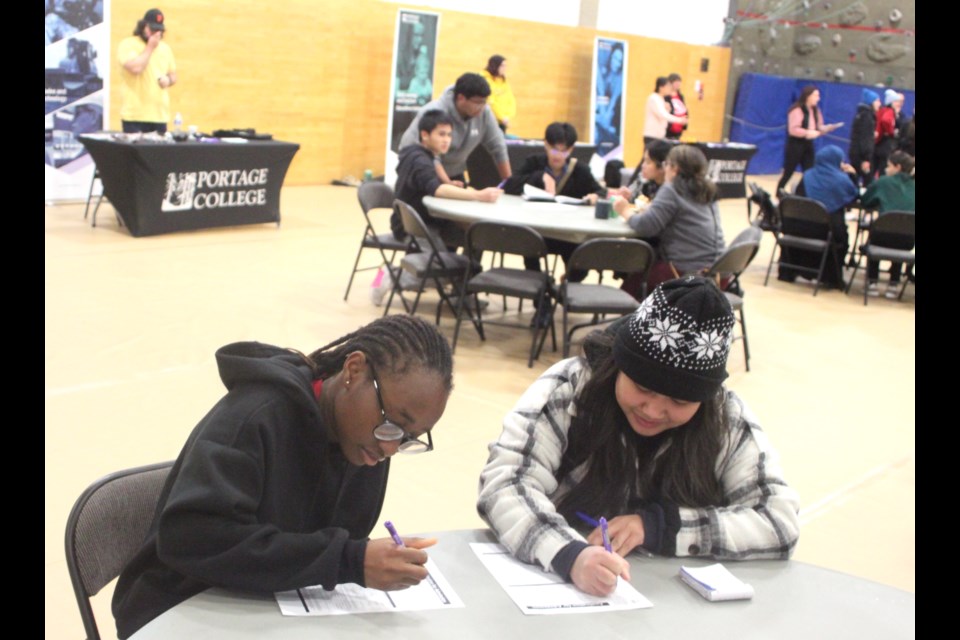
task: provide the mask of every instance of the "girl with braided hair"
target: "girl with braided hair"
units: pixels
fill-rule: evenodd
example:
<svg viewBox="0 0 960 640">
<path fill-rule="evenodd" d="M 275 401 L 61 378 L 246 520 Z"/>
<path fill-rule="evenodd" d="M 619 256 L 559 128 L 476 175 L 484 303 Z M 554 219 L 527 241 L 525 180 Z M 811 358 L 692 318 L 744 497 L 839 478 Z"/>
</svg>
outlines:
<svg viewBox="0 0 960 640">
<path fill-rule="evenodd" d="M 342 582 L 391 591 L 417 584 L 427 576 L 425 549 L 431 540 L 407 539 L 403 548 L 389 538 L 367 539 L 378 520 L 385 493 L 391 455 L 433 450 L 431 430 L 443 414 L 452 385 L 452 359 L 448 343 L 435 327 L 414 316 L 392 315 L 377 320 L 309 354 L 253 342 L 241 342 L 222 347 L 216 354 L 220 375 L 228 391 L 195 428 L 171 470 L 159 500 L 156 514 L 144 544 L 121 573 L 112 602 L 119 638 L 125 638 L 168 609 L 211 586 L 265 594 L 320 584 L 330 591 Z"/>
</svg>

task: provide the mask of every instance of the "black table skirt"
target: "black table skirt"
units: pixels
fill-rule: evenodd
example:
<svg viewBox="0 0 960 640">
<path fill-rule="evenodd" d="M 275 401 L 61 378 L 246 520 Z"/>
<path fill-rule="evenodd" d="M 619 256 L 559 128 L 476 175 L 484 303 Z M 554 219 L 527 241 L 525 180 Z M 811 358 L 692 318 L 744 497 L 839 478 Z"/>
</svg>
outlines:
<svg viewBox="0 0 960 640">
<path fill-rule="evenodd" d="M 244 144 L 188 142 L 171 144 L 142 142 L 134 143 L 80 136 L 80 140 L 90 153 L 98 169 L 104 192 L 133 236 L 138 237 L 205 228 L 280 221 L 280 191 L 289 165 L 299 148 L 299 144 L 277 141 L 250 141 Z"/>
<path fill-rule="evenodd" d="M 746 171 L 749 161 L 758 149 L 751 145 L 738 145 L 732 146 L 721 143 L 693 143 L 693 145 L 702 150 L 706 156 L 708 161 L 707 177 L 717 185 L 719 198 L 723 199 L 732 198 L 743 198 L 747 197 L 746 188 Z"/>
</svg>

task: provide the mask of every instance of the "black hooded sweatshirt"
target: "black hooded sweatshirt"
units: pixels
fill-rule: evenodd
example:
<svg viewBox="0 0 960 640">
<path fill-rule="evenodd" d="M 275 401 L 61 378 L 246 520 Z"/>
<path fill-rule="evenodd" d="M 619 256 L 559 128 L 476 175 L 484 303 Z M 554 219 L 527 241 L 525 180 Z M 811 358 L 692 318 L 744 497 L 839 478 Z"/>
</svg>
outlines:
<svg viewBox="0 0 960 640">
<path fill-rule="evenodd" d="M 120 575 L 112 604 L 121 640 L 175 605 L 208 588 L 218 587 L 265 594 L 315 585 L 330 589 L 341 583 L 364 584 L 363 562 L 368 536 L 377 521 L 384 498 L 390 461 L 371 467 L 350 465 L 323 422 L 309 367 L 298 354 L 277 347 L 249 342 L 225 346 L 215 354 L 227 393 L 196 426 L 173 467 L 159 499 L 157 511 L 144 544 Z"/>
</svg>

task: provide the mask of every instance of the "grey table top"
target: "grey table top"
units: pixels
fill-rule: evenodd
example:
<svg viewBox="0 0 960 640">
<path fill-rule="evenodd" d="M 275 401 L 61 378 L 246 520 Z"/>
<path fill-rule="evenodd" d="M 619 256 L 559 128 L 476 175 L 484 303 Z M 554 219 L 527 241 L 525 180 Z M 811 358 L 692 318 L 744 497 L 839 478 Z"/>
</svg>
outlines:
<svg viewBox="0 0 960 640">
<path fill-rule="evenodd" d="M 203 592 L 158 617 L 132 636 L 132 640 L 150 640 L 171 638 L 313 640 L 318 638 L 365 639 L 371 638 L 441 640 L 543 638 L 558 639 L 670 638 L 803 639 L 844 638 L 899 639 L 915 637 L 915 595 L 885 585 L 795 561 L 724 562 L 735 575 L 755 588 L 753 600 L 709 603 L 682 582 L 677 575 L 681 565 L 704 566 L 712 560 L 630 557 L 632 584 L 654 604 L 654 608 L 628 611 L 547 616 L 524 616 L 469 548 L 469 542 L 492 542 L 496 540 L 488 530 L 465 530 L 428 534 L 440 542 L 428 551 L 466 606 L 459 609 L 314 617 L 283 617 L 273 596 L 254 596 L 213 589 Z"/>
<path fill-rule="evenodd" d="M 559 204 L 551 202 L 536 202 L 526 201 L 520 196 L 503 195 L 494 203 L 448 199 L 427 196 L 422 200 L 432 216 L 467 223 L 484 220 L 526 225 L 535 229 L 546 237 L 580 243 L 592 238 L 607 237 L 636 237 L 637 235 L 622 218 L 610 219 L 595 219 L 593 206 Z"/>
</svg>

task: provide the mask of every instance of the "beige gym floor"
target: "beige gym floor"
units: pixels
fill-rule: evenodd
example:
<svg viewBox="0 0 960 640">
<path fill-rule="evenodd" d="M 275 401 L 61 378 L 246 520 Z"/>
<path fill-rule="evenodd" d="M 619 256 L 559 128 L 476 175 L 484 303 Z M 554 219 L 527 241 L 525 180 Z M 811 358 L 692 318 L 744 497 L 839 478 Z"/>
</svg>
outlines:
<svg viewBox="0 0 960 640">
<path fill-rule="evenodd" d="M 348 302 L 342 298 L 364 225 L 354 189 L 345 186 L 285 187 L 281 198 L 282 226 L 266 224 L 135 238 L 119 227 L 108 202 L 100 209 L 97 229 L 83 220 L 83 204 L 45 206 L 45 637 L 80 638 L 82 629 L 64 559 L 64 524 L 74 500 L 91 481 L 114 470 L 175 458 L 191 429 L 223 393 L 213 358 L 216 348 L 237 340 L 256 340 L 310 351 L 380 316 L 368 297 L 373 271 L 358 274 Z M 915 591 L 915 288 L 910 284 L 902 302 L 879 298 L 862 305 L 862 269 L 850 297 L 834 290 L 812 295 L 812 284 L 762 283 L 774 239 L 765 233 L 760 253 L 742 279 L 752 356 L 750 373 L 745 372 L 741 343 L 736 342 L 730 356 L 728 385 L 749 402 L 781 455 L 786 478 L 801 494 L 803 528 L 795 559 Z M 526 367 L 527 331 L 490 327 L 486 343 L 466 324 L 455 357 L 455 388 L 444 417 L 434 431 L 436 450 L 428 455 L 395 458 L 383 516 L 396 520 L 406 534 L 483 526 L 474 509 L 478 473 L 486 459 L 486 445 L 499 434 L 501 418 L 538 373 L 561 358 L 547 348 L 531 370 Z M 745 200 L 724 200 L 721 205 L 727 241 L 747 225 Z M 109 607 L 112 584 L 94 600 L 103 637 L 115 637 Z M 440 325 L 452 337 L 453 323 L 448 313 Z M 772 192 L 776 177 L 760 177 L 758 181 Z M 501 301 L 492 298 L 489 313 L 498 311 Z M 360 264 L 376 264 L 373 251 Z M 424 312 L 432 311 L 434 297 L 428 297 Z"/>
</svg>

